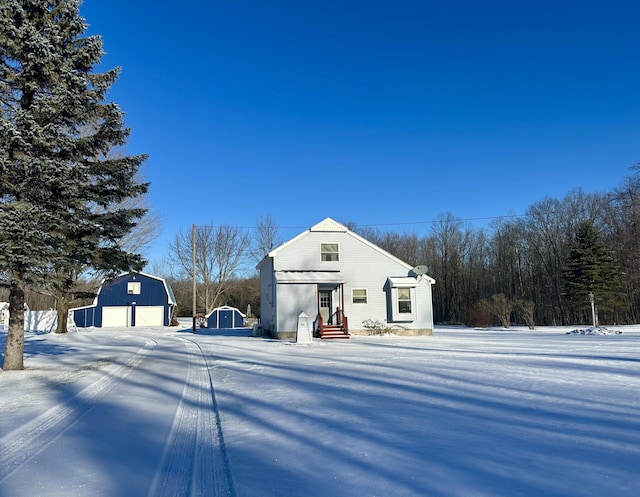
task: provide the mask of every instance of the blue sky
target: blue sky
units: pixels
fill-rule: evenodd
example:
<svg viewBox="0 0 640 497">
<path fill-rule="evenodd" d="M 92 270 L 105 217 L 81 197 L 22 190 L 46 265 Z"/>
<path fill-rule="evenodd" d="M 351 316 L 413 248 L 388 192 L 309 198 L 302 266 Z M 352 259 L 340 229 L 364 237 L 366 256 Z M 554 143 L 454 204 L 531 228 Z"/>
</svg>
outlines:
<svg viewBox="0 0 640 497">
<path fill-rule="evenodd" d="M 607 191 L 620 184 L 633 164 L 640 162 L 640 38 L 637 27 L 640 5 L 638 1 L 499 1 L 214 0 L 183 3 L 86 0 L 81 10 L 93 33 L 102 35 L 107 53 L 99 70 L 121 65 L 122 73 L 109 96 L 124 109 L 132 134 L 127 152 L 151 154 L 146 166 L 152 207 L 163 218 L 163 234 L 145 255 L 153 260 L 162 256 L 178 230 L 196 224 L 254 226 L 258 215 L 272 215 L 286 240 L 328 216 L 340 221 L 428 235 L 431 220 L 446 211 L 480 226 L 490 217 L 524 213 L 528 206 L 548 196 L 560 198 L 576 187 L 589 192 Z"/>
</svg>

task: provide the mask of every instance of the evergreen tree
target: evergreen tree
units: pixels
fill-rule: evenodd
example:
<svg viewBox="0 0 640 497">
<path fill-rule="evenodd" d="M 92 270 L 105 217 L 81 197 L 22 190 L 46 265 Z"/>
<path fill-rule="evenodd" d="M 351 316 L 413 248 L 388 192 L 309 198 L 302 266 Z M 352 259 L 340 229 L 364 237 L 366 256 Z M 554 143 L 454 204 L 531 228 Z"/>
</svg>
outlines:
<svg viewBox="0 0 640 497">
<path fill-rule="evenodd" d="M 123 145 L 130 134 L 124 126 L 123 114 L 116 104 L 105 101 L 106 93 L 117 78 L 119 69 L 94 74 L 93 69 L 103 56 L 102 41 L 99 36 L 85 36 L 86 23 L 79 15 L 79 0 L 3 0 L 0 4 L 0 224 L 3 228 L 0 240 L 0 269 L 10 290 L 10 322 L 3 369 L 23 369 L 23 289 L 29 284 L 44 285 L 54 282 L 62 288 L 77 269 L 91 267 L 102 270 L 140 269 L 144 262 L 138 254 L 127 253 L 118 243 L 144 213 L 143 209 L 119 207 L 125 199 L 146 193 L 147 184 L 135 182 L 135 175 L 146 156 L 131 156 L 108 159 L 107 154 L 114 146 Z M 87 135 L 84 131 L 88 123 L 97 124 L 93 133 Z"/>
<path fill-rule="evenodd" d="M 610 312 L 622 307 L 623 296 L 621 282 L 621 274 L 615 263 L 602 238 L 591 220 L 585 220 L 578 224 L 564 274 L 566 279 L 565 286 L 565 295 L 571 308 L 577 311 L 586 311 L 590 309 L 590 293 L 593 294 L 599 310 Z"/>
</svg>

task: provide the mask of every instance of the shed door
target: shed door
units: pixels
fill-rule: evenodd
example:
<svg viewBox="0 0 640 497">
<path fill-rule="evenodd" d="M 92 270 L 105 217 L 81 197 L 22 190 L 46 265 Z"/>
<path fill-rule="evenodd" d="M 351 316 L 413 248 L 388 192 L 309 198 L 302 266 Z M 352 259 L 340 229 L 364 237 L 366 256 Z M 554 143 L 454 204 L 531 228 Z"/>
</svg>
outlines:
<svg viewBox="0 0 640 497">
<path fill-rule="evenodd" d="M 102 327 L 127 327 L 131 326 L 131 318 L 130 307 L 126 306 L 106 306 L 102 308 Z"/>
<path fill-rule="evenodd" d="M 164 326 L 164 306 L 136 306 L 136 319 L 135 323 L 136 327 L 155 326 Z"/>
<path fill-rule="evenodd" d="M 219 313 L 219 328 L 233 328 L 233 316 L 234 310 L 220 310 Z"/>
</svg>

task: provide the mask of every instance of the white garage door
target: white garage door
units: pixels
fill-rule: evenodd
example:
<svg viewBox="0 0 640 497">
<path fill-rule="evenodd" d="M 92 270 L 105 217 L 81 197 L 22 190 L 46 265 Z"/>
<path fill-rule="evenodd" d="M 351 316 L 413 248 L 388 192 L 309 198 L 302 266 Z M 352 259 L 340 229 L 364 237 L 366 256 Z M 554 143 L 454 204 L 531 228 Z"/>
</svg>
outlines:
<svg viewBox="0 0 640 497">
<path fill-rule="evenodd" d="M 164 322 L 164 306 L 136 306 L 136 327 L 149 326 L 163 326 Z"/>
<path fill-rule="evenodd" d="M 102 308 L 102 327 L 129 327 L 131 322 L 129 307 L 125 306 L 107 306 Z"/>
</svg>

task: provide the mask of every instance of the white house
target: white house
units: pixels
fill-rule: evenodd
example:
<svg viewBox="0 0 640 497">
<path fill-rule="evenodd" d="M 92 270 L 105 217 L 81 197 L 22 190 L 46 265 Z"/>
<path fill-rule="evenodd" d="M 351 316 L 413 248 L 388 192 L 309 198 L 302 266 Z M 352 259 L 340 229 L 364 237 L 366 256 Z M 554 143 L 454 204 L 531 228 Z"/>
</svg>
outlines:
<svg viewBox="0 0 640 497">
<path fill-rule="evenodd" d="M 323 338 L 346 337 L 350 334 L 366 334 L 370 331 L 363 323 L 370 321 L 384 323 L 396 334 L 411 335 L 430 335 L 433 329 L 432 286 L 436 280 L 424 274 L 425 266 L 413 267 L 361 237 L 333 219 L 328 218 L 268 253 L 257 266 L 260 273 L 261 325 L 273 338 L 291 338 L 295 336 L 299 313 L 303 312 L 312 318 L 315 334 Z"/>
</svg>

